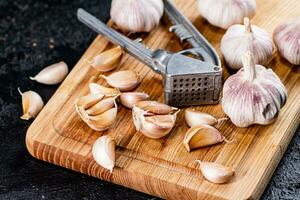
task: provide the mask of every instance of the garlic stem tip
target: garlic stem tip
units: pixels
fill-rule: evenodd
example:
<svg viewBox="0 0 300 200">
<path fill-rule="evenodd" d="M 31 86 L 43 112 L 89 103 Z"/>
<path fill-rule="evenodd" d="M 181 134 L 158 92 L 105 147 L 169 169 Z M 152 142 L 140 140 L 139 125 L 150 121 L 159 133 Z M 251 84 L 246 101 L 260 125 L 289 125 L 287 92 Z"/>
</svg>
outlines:
<svg viewBox="0 0 300 200">
<path fill-rule="evenodd" d="M 21 95 L 22 97 L 23 93 L 20 88 L 19 86 L 17 89 L 20 95 Z"/>
</svg>

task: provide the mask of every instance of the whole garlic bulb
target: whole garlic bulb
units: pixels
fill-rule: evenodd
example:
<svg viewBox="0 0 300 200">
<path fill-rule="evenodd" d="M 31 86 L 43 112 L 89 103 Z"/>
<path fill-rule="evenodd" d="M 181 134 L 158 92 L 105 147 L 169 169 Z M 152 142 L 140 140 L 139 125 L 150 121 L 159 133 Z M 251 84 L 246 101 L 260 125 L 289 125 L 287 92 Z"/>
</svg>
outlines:
<svg viewBox="0 0 300 200">
<path fill-rule="evenodd" d="M 238 24 L 231 26 L 226 32 L 221 41 L 221 51 L 228 66 L 233 69 L 238 69 L 242 67 L 242 58 L 244 54 L 248 51 L 252 52 L 254 56 L 255 63 L 263 65 L 267 63 L 272 57 L 273 47 L 272 39 L 266 31 L 254 25 L 251 25 L 248 18 L 244 18 L 244 25 Z"/>
<path fill-rule="evenodd" d="M 111 18 L 118 28 L 125 32 L 149 32 L 158 25 L 161 18 L 163 14 L 164 6 L 162 0 L 113 0 L 112 2 L 110 14 Z"/>
<path fill-rule="evenodd" d="M 198 8 L 202 17 L 204 17 L 209 23 L 213 25 L 221 28 L 226 29 L 233 24 L 242 23 L 242 22 L 245 16 L 246 17 L 252 18 L 254 15 L 256 11 L 256 1 L 254 0 L 198 0 Z"/>
<path fill-rule="evenodd" d="M 296 65 L 300 65 L 300 16 L 296 19 L 282 24 L 275 28 L 273 36 L 275 44 L 278 49 L 279 53 L 292 64 Z"/>
<path fill-rule="evenodd" d="M 260 65 L 255 65 L 253 55 L 248 51 L 243 58 L 243 68 L 239 70 L 236 74 L 229 77 L 224 83 L 222 105 L 224 111 L 235 125 L 239 127 L 246 127 L 253 124 L 260 124 L 264 125 L 272 123 L 277 117 L 281 108 L 285 104 L 287 96 L 287 90 L 278 77 L 271 69 L 267 69 Z"/>
</svg>

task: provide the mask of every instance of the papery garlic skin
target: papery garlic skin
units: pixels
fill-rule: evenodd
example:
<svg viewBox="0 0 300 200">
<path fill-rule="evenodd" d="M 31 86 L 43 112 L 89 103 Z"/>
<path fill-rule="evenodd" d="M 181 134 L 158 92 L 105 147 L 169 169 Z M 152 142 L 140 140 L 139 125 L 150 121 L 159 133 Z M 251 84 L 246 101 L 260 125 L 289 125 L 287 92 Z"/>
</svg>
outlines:
<svg viewBox="0 0 300 200">
<path fill-rule="evenodd" d="M 256 1 L 254 0 L 198 0 L 198 9 L 200 13 L 200 15 L 206 19 L 209 23 L 215 26 L 225 29 L 234 24 L 242 23 L 244 18 L 245 17 L 252 18 L 254 15 L 256 11 Z"/>
<path fill-rule="evenodd" d="M 300 17 L 297 18 L 291 21 L 287 22 L 284 23 L 275 28 L 273 35 L 274 42 L 280 54 L 293 65 L 300 65 Z"/>
<path fill-rule="evenodd" d="M 266 31 L 255 25 L 251 25 L 249 19 L 245 17 L 244 21 L 244 25 L 238 24 L 230 26 L 224 35 L 221 41 L 221 46 L 220 48 L 226 62 L 227 66 L 233 69 L 240 69 L 242 66 L 242 58 L 244 54 L 248 51 L 252 52 L 254 57 L 255 63 L 263 65 L 270 61 L 272 57 L 273 49 L 273 44 L 271 36 Z"/>
<path fill-rule="evenodd" d="M 109 136 L 103 136 L 99 138 L 98 138 L 93 145 L 92 152 L 93 157 L 96 162 L 101 166 L 107 169 L 112 173 L 112 171 L 115 165 L 115 153 L 116 143 L 114 139 Z"/>
<path fill-rule="evenodd" d="M 41 71 L 34 77 L 30 77 L 30 79 L 38 82 L 41 83 L 49 85 L 54 85 L 60 83 L 64 80 L 68 73 L 68 67 L 66 63 L 64 62 L 58 62 L 60 63 L 56 63 L 45 68 Z"/>
<path fill-rule="evenodd" d="M 111 9 L 110 13 L 112 21 L 116 24 L 118 28 L 125 32 L 149 32 L 158 25 L 161 18 L 163 14 L 164 6 L 162 0 L 126 0 L 128 1 L 120 0 L 113 0 L 111 5 Z"/>
<path fill-rule="evenodd" d="M 247 127 L 253 124 L 260 124 L 265 125 L 274 122 L 278 115 L 281 108 L 285 104 L 287 97 L 287 91 L 279 78 L 271 69 L 267 69 L 263 66 L 254 64 L 254 58 L 249 51 L 243 58 L 243 68 L 241 69 L 235 74 L 229 77 L 225 82 L 223 89 L 222 107 L 224 111 L 235 125 L 239 127 Z"/>
</svg>

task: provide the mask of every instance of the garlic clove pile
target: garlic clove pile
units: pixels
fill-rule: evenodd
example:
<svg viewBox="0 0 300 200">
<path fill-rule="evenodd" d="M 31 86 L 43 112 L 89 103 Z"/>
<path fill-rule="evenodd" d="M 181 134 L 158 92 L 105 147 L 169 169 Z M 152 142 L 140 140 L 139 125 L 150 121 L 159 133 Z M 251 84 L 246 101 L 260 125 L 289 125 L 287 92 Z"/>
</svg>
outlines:
<svg viewBox="0 0 300 200">
<path fill-rule="evenodd" d="M 276 47 L 277 47 L 280 54 L 293 65 L 300 65 L 300 17 L 297 18 L 291 21 L 287 22 L 284 23 L 275 28 L 273 35 L 273 37 Z"/>
<path fill-rule="evenodd" d="M 30 77 L 30 79 L 38 82 L 41 83 L 49 85 L 52 85 L 60 83 L 64 80 L 68 73 L 68 67 L 66 63 L 64 62 L 58 62 L 60 63 L 56 63 L 45 68 L 41 71 L 35 76 L 34 77 Z"/>
<path fill-rule="evenodd" d="M 189 151 L 200 148 L 209 146 L 220 143 L 224 141 L 225 141 L 225 137 L 215 128 L 211 126 L 207 125 L 199 125 L 201 126 L 196 126 L 189 129 L 185 135 L 183 142 L 185 148 Z"/>
<path fill-rule="evenodd" d="M 225 118 L 217 119 L 210 115 L 209 114 L 198 111 L 197 110 L 192 108 L 189 108 L 185 110 L 185 118 L 186 122 L 189 127 L 193 127 L 197 126 L 206 125 L 214 126 L 218 124 L 222 121 L 226 120 L 229 118 Z"/>
<path fill-rule="evenodd" d="M 117 47 L 107 50 L 94 57 L 95 58 L 91 61 L 88 61 L 88 62 L 92 67 L 98 71 L 103 72 L 107 72 L 113 70 L 118 67 L 119 64 L 122 58 L 122 54 L 123 54 L 122 50 L 120 46 L 117 46 Z"/>
<path fill-rule="evenodd" d="M 98 138 L 93 145 L 92 151 L 92 155 L 95 161 L 102 167 L 108 169 L 112 174 L 113 169 L 115 165 L 115 155 L 116 141 L 112 138 L 109 136 L 103 136 L 99 138 Z"/>
<path fill-rule="evenodd" d="M 244 21 L 244 25 L 238 24 L 231 26 L 226 32 L 223 37 L 221 41 L 221 51 L 224 56 L 227 66 L 233 69 L 238 69 L 242 67 L 242 56 L 248 51 L 252 51 L 254 58 L 256 64 L 260 64 L 262 65 L 266 63 L 271 60 L 273 52 L 273 44 L 271 36 L 264 30 L 255 25 L 251 25 L 249 19 L 245 17 Z"/>
<path fill-rule="evenodd" d="M 256 1 L 254 0 L 198 0 L 198 9 L 200 13 L 200 15 L 204 18 L 211 24 L 218 27 L 225 29 L 234 24 L 242 23 L 244 17 L 252 18 L 254 15 L 256 11 Z"/>
<path fill-rule="evenodd" d="M 20 88 L 18 88 L 18 91 L 22 97 L 22 100 L 23 114 L 20 118 L 24 120 L 28 120 L 37 116 L 44 106 L 44 103 L 42 99 L 39 94 L 33 91 L 31 91 L 21 92 Z"/>
<path fill-rule="evenodd" d="M 108 97 L 112 97 L 120 95 L 120 91 L 118 89 L 114 88 L 109 88 L 96 83 L 89 83 L 89 87 L 91 95 L 92 94 L 101 94 Z"/>
<path fill-rule="evenodd" d="M 210 181 L 210 182 L 218 184 L 222 184 L 228 182 L 233 176 L 235 172 L 235 171 L 233 168 L 224 166 L 223 165 L 211 162 L 205 162 L 198 160 L 194 161 L 200 164 L 200 169 L 202 173 L 206 180 Z"/>
<path fill-rule="evenodd" d="M 120 71 L 110 74 L 112 75 L 107 76 L 101 75 L 107 82 L 110 86 L 118 89 L 122 91 L 129 91 L 135 89 L 140 83 L 141 82 L 139 74 L 134 71 L 128 70 L 123 70 L 125 71 Z"/>
<path fill-rule="evenodd" d="M 162 0 L 132 0 L 128 1 L 120 0 L 113 0 L 111 5 L 111 9 L 110 13 L 112 21 L 116 24 L 118 28 L 125 32 L 149 32 L 158 25 L 161 18 L 163 14 L 164 9 L 164 5 Z"/>
<path fill-rule="evenodd" d="M 130 109 L 132 109 L 134 105 L 138 102 L 147 100 L 149 97 L 149 95 L 143 92 L 124 92 L 126 93 L 121 93 L 120 97 L 120 101 L 122 105 Z"/>
<path fill-rule="evenodd" d="M 278 77 L 271 69 L 267 69 L 260 65 L 255 65 L 253 55 L 248 51 L 243 58 L 243 68 L 241 69 L 235 74 L 229 77 L 225 82 L 223 89 L 222 107 L 224 111 L 235 125 L 239 127 L 246 127 L 255 124 L 260 124 L 265 125 L 274 122 L 279 114 L 281 107 L 283 107 L 287 98 L 287 90 Z"/>
</svg>

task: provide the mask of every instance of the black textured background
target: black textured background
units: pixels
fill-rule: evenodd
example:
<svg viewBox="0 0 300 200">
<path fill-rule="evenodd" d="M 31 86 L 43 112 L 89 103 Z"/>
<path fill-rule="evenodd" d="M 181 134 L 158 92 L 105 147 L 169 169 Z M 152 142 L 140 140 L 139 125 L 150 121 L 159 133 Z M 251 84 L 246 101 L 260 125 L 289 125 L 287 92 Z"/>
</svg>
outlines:
<svg viewBox="0 0 300 200">
<path fill-rule="evenodd" d="M 96 35 L 77 21 L 76 16 L 77 7 L 82 7 L 95 14 L 103 20 L 107 20 L 110 3 L 110 0 L 91 0 L 87 1 L 81 0 L 0 0 L 0 130 L 0 199 L 111 199 L 154 199 L 156 198 L 106 182 L 34 159 L 27 151 L 24 143 L 25 133 L 31 122 L 23 121 L 18 118 L 22 114 L 21 105 L 21 99 L 17 91 L 18 85 L 23 91 L 31 89 L 39 93 L 46 102 L 54 92 L 58 86 L 46 86 L 30 81 L 28 77 L 35 74 L 45 66 L 63 60 L 71 67 L 75 64 L 92 41 Z M 300 199 L 300 139 L 298 130 L 264 194 L 262 199 Z"/>
</svg>

